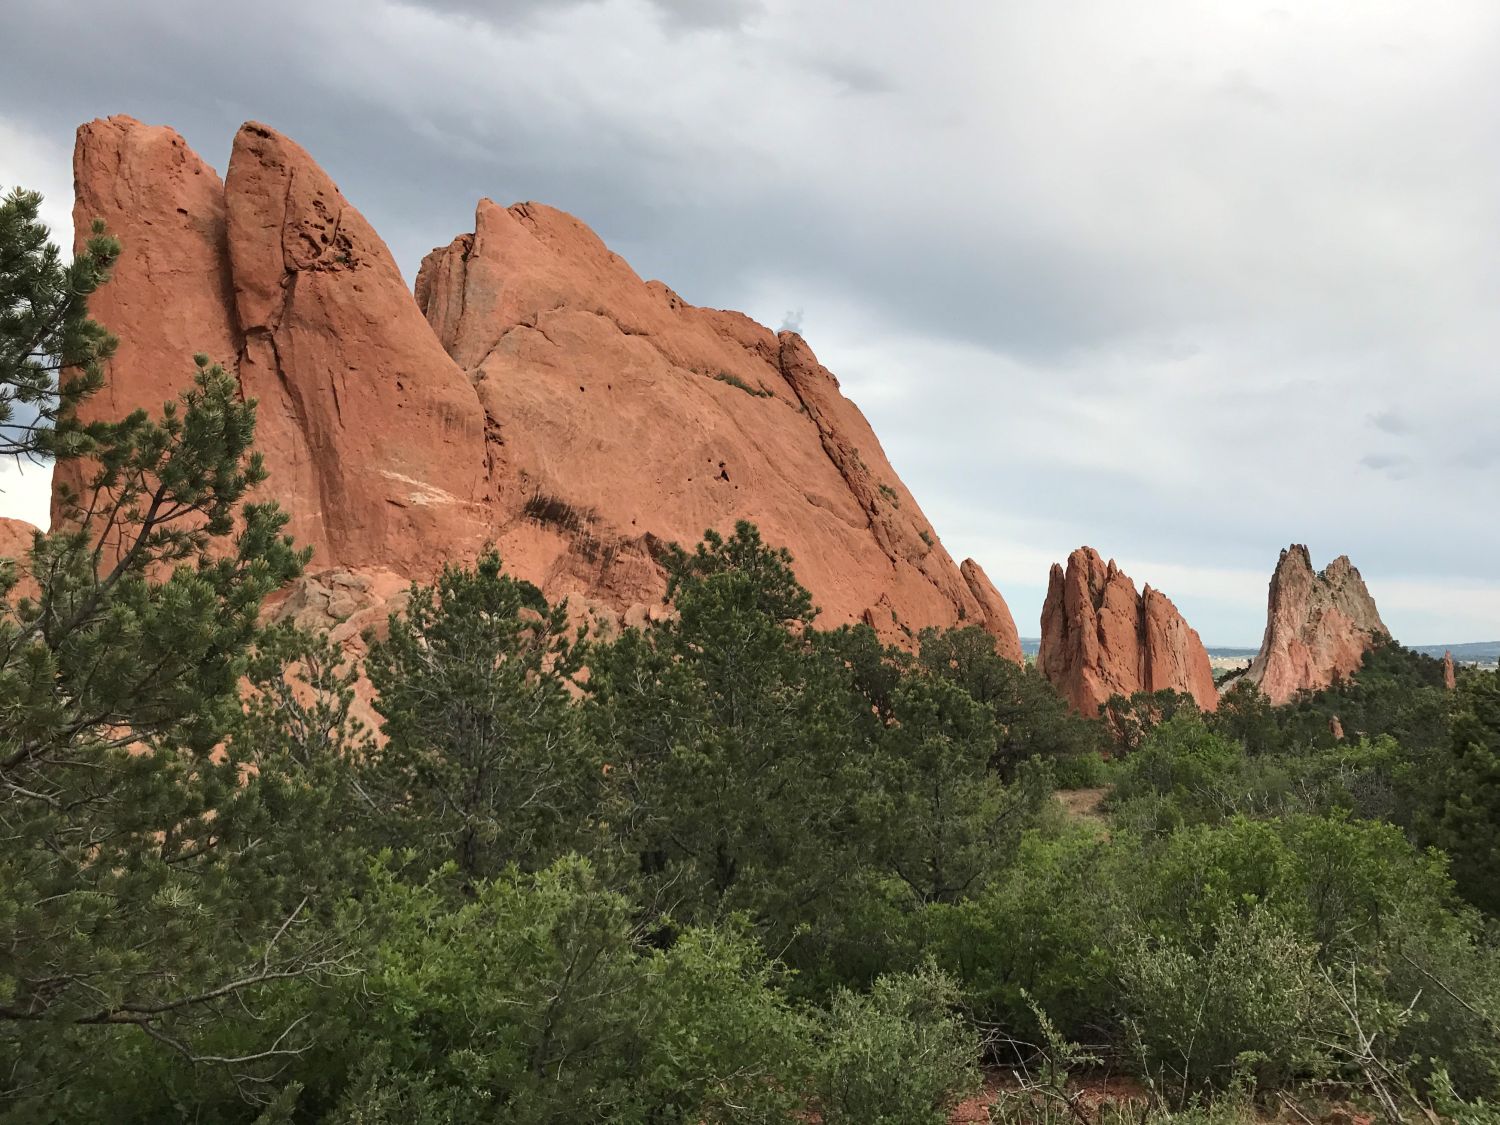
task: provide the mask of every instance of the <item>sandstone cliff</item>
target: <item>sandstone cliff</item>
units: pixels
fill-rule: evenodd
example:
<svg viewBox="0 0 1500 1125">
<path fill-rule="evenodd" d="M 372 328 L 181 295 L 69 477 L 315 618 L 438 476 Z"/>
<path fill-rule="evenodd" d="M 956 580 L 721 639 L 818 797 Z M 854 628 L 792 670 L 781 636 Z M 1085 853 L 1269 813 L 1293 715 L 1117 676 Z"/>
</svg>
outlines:
<svg viewBox="0 0 1500 1125">
<path fill-rule="evenodd" d="M 772 332 L 739 314 L 692 307 L 659 282 L 643 282 L 580 221 L 546 206 L 479 204 L 474 230 L 428 256 L 411 295 L 384 243 L 304 150 L 267 127 L 251 122 L 239 130 L 224 181 L 171 130 L 116 116 L 80 128 L 75 159 L 77 228 L 101 217 L 125 245 L 116 279 L 93 299 L 94 315 L 123 339 L 104 394 L 86 406 L 91 416 L 116 417 L 137 406 L 155 411 L 187 383 L 196 351 L 235 369 L 245 394 L 259 401 L 258 440 L 272 475 L 266 490 L 293 514 L 292 535 L 313 547 L 322 589 L 347 591 L 373 573 L 428 580 L 446 560 L 470 560 L 485 541 L 495 541 L 510 569 L 605 622 L 644 620 L 664 594 L 659 548 L 749 519 L 771 543 L 788 547 L 828 626 L 864 619 L 888 640 L 909 641 L 921 627 L 976 623 L 991 631 L 1005 655 L 1021 659 L 1016 629 L 1004 601 L 976 564 L 957 566 L 886 459 L 870 426 L 798 335 Z M 59 474 L 60 483 L 79 483 L 73 467 Z"/>
<path fill-rule="evenodd" d="M 1269 588 L 1267 624 L 1261 649 L 1245 675 L 1246 681 L 1257 685 L 1272 703 L 1285 703 L 1301 691 L 1325 689 L 1337 679 L 1350 677 L 1361 665 L 1363 655 L 1380 637 L 1388 634 L 1374 602 L 1359 573 L 1346 556 L 1337 557 L 1322 572 L 1314 572 L 1307 546 L 1295 544 L 1282 551 Z"/>
<path fill-rule="evenodd" d="M 1107 565 L 1095 549 L 1083 546 L 1069 556 L 1066 568 L 1054 563 L 1042 615 L 1042 631 L 1038 662 L 1041 671 L 1081 714 L 1094 717 L 1109 695 L 1169 689 L 1192 695 L 1202 710 L 1213 710 L 1219 701 L 1208 656 L 1199 637 L 1167 597 L 1148 585 L 1138 595 L 1133 581 L 1110 560 Z"/>
</svg>

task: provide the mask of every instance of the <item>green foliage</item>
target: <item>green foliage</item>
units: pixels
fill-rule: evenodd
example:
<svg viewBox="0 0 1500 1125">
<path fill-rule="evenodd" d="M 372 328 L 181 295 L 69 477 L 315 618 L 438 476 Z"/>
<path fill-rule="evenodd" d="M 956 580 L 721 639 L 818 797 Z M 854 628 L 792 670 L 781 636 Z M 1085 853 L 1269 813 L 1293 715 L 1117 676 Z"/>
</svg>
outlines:
<svg viewBox="0 0 1500 1125">
<path fill-rule="evenodd" d="M 1192 696 L 1169 689 L 1152 692 L 1137 692 L 1127 697 L 1117 694 L 1111 695 L 1101 706 L 1101 718 L 1111 740 L 1114 753 L 1126 756 L 1139 748 L 1156 727 L 1169 721 L 1178 714 L 1197 711 L 1197 704 Z"/>
<path fill-rule="evenodd" d="M 870 824 L 901 826 L 877 835 L 876 862 L 904 882 L 917 903 L 954 902 L 978 890 L 988 875 L 998 870 L 997 858 L 1013 852 L 1020 835 L 1050 795 L 1051 775 L 1043 768 L 1021 768 L 1022 781 L 1008 788 L 990 767 L 997 739 L 990 711 L 951 681 L 931 676 L 908 676 L 898 687 L 892 699 L 893 725 L 880 741 L 872 764 L 876 782 L 865 813 Z"/>
<path fill-rule="evenodd" d="M 753 387 L 732 373 L 719 372 L 713 377 L 718 381 L 728 384 L 754 397 L 761 398 L 767 398 L 774 397 L 774 392 L 758 387 Z"/>
<path fill-rule="evenodd" d="M 71 521 L 38 539 L 27 563 L 37 594 L 0 605 L 0 776 L 3 780 L 0 922 L 10 936 L 0 960 L 0 1007 L 8 1069 L 46 1089 L 58 1058 L 89 1041 L 62 1026 L 139 1029 L 187 1055 L 209 1016 L 209 995 L 247 997 L 267 975 L 320 971 L 328 962 L 318 941 L 303 941 L 299 902 L 287 880 L 270 874 L 287 854 L 256 811 L 267 787 L 245 781 L 261 764 L 259 748 L 230 740 L 241 713 L 237 689 L 258 636 L 261 599 L 299 571 L 303 558 L 279 534 L 286 518 L 273 507 L 242 502 L 265 474 L 249 449 L 255 413 L 223 370 L 201 363 L 192 388 L 156 422 L 138 415 L 113 428 L 94 452 L 99 466 Z M 253 903 L 243 896 L 253 886 L 266 897 Z"/>
<path fill-rule="evenodd" d="M 568 685 L 580 665 L 569 639 L 564 606 L 549 607 L 536 587 L 503 574 L 498 554 L 487 552 L 472 570 L 449 565 L 433 588 L 413 587 L 404 616 L 392 615 L 387 638 L 373 643 L 364 667 L 377 694 L 385 743 L 368 753 L 359 783 L 370 799 L 369 825 L 377 844 L 416 850 L 430 868 L 452 860 L 468 879 L 489 878 L 513 863 L 536 868 L 577 845 L 598 797 L 601 768 L 577 722 Z"/>
<path fill-rule="evenodd" d="M 955 1011 L 959 993 L 947 977 L 929 967 L 915 973 L 880 977 L 866 995 L 840 990 L 818 1020 L 813 1082 L 814 1100 L 826 1125 L 943 1125 L 954 1102 L 979 1086 L 977 1038 Z"/>
<path fill-rule="evenodd" d="M 603 886 L 587 863 L 574 858 L 529 876 L 515 873 L 474 885 L 472 898 L 455 907 L 444 883 L 456 870 L 415 887 L 379 870 L 375 895 L 361 910 L 362 925 L 380 936 L 367 972 L 334 1007 L 358 1014 L 351 1036 L 320 1069 L 354 1079 L 344 1090 L 315 1087 L 310 1074 L 306 1103 L 336 1099 L 336 1120 L 444 1121 L 560 1122 L 586 1120 L 645 1122 L 785 1121 L 801 1087 L 808 1040 L 804 1021 L 775 989 L 778 970 L 740 929 L 687 930 L 669 950 L 649 948 L 636 929 L 629 900 Z"/>
<path fill-rule="evenodd" d="M 1206 1087 L 1222 1089 L 1244 1079 L 1269 1089 L 1328 1072 L 1331 1064 L 1314 1046 L 1318 1024 L 1332 1021 L 1333 1003 L 1316 962 L 1316 947 L 1297 936 L 1288 923 L 1264 907 L 1256 906 L 1243 913 L 1226 914 L 1216 922 L 1210 934 L 1186 941 L 1135 934 L 1120 953 L 1119 970 L 1129 1036 L 1146 1074 L 1179 1105 Z"/>
<path fill-rule="evenodd" d="M 1451 853 L 1455 877 L 1469 900 L 1492 914 L 1500 912 L 1500 886 L 1495 877 L 1500 867 L 1500 671 L 1466 678 L 1460 693 L 1448 745 L 1434 756 L 1428 805 L 1420 817 L 1423 837 Z"/>
<path fill-rule="evenodd" d="M 995 639 L 982 629 L 972 626 L 944 631 L 924 630 L 919 637 L 919 662 L 928 673 L 952 682 L 990 711 L 993 718 L 995 741 L 990 764 L 1004 776 L 1012 776 L 1022 763 L 1036 757 L 1062 762 L 1079 759 L 1096 761 L 1102 748 L 1099 724 L 1078 717 L 1035 667 L 1019 665 L 998 655 Z"/>
<path fill-rule="evenodd" d="M 83 253 L 66 266 L 39 218 L 41 195 L 17 188 L 0 199 L 0 456 L 73 456 L 90 451 L 108 432 L 104 425 L 83 426 L 73 414 L 75 406 L 103 386 L 103 365 L 115 349 L 115 338 L 87 316 L 87 297 L 106 281 L 120 251 L 118 242 L 105 234 L 102 223 L 95 222 Z"/>
<path fill-rule="evenodd" d="M 671 561 L 675 617 L 646 633 L 626 632 L 616 643 L 589 651 L 590 732 L 600 745 L 610 747 L 610 785 L 620 812 L 613 822 L 628 852 L 640 857 L 642 894 L 678 921 L 704 920 L 727 910 L 743 910 L 783 932 L 814 922 L 844 890 L 858 833 L 857 807 L 865 788 L 847 672 L 808 638 L 802 626 L 812 618 L 811 599 L 792 574 L 786 553 L 765 548 L 754 529 L 743 523 L 728 542 L 710 533 L 694 555 L 678 551 Z"/>
</svg>

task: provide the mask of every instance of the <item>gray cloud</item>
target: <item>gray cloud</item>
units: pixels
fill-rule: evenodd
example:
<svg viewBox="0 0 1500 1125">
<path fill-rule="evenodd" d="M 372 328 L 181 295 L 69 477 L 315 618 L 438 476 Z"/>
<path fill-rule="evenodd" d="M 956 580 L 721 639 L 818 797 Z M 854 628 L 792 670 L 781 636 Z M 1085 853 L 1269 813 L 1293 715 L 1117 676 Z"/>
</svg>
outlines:
<svg viewBox="0 0 1500 1125">
<path fill-rule="evenodd" d="M 496 27 L 514 28 L 545 16 L 572 9 L 598 5 L 605 0 L 394 0 L 408 7 L 458 15 Z M 759 0 L 643 0 L 647 7 L 672 28 L 737 28 L 762 9 Z"/>
<path fill-rule="evenodd" d="M 1367 468 L 1384 474 L 1395 480 L 1405 479 L 1412 474 L 1414 464 L 1411 458 L 1403 454 L 1383 453 L 1371 453 L 1360 458 L 1360 464 Z"/>
<path fill-rule="evenodd" d="M 1431 11 L 1343 2 L 1317 12 L 1158 0 L 1142 6 L 1035 0 L 997 6 L 938 0 L 920 24 L 895 0 L 837 3 L 658 0 L 323 0 L 263 0 L 252 23 L 195 0 L 54 0 L 6 13 L 12 72 L 0 95 L 0 126 L 21 130 L 66 179 L 71 130 L 83 119 L 115 111 L 173 125 L 221 169 L 240 120 L 266 119 L 305 144 L 387 239 L 410 278 L 423 252 L 470 227 L 477 198 L 542 199 L 580 215 L 645 276 L 662 277 L 689 300 L 797 324 L 867 415 L 954 553 L 980 557 L 1032 633 L 1047 560 L 1085 542 L 1136 564 L 1266 576 L 1287 541 L 1309 541 L 1321 556 L 1349 552 L 1373 587 L 1436 592 L 1381 609 L 1399 635 L 1416 642 L 1500 637 L 1500 618 L 1460 592 L 1487 583 L 1500 532 L 1489 517 L 1500 388 L 1496 381 L 1500 156 L 1475 105 L 1500 97 L 1500 8 L 1464 0 Z M 1255 642 L 1263 622 L 1264 582 L 1166 590 L 1210 642 Z M 54 81 L 60 43 L 74 56 L 107 60 Z M 0 130 L 0 180 L 18 150 Z"/>
<path fill-rule="evenodd" d="M 1382 432 L 1396 436 L 1404 436 L 1414 432 L 1413 424 L 1408 420 L 1392 410 L 1387 410 L 1371 415 L 1369 420 L 1371 425 Z"/>
</svg>

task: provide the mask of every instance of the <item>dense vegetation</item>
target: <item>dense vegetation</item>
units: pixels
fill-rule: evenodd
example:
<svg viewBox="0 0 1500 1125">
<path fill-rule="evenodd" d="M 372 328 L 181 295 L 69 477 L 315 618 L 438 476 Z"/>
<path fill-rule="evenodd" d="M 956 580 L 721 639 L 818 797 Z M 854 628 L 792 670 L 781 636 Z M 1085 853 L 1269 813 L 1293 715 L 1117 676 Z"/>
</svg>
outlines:
<svg viewBox="0 0 1500 1125">
<path fill-rule="evenodd" d="M 262 623 L 263 598 L 306 566 L 275 506 L 247 500 L 266 472 L 251 450 L 255 413 L 223 371 L 200 359 L 189 391 L 160 416 L 81 428 L 63 419 L 66 443 L 26 432 L 13 449 L 91 458 L 91 487 L 0 587 L 0 1121 L 395 1123 L 792 1121 L 938 1123 L 987 1066 L 1018 1068 L 993 1110 L 998 1120 L 1091 1120 L 1066 1081 L 1070 1072 L 1132 1073 L 1162 1115 L 1321 1092 L 1366 1101 L 1391 1120 L 1436 1110 L 1483 1121 L 1500 1093 L 1500 965 L 1492 937 L 1500 805 L 1500 682 L 1472 673 L 1450 695 L 1430 663 L 1390 646 L 1374 652 L 1357 681 L 1277 710 L 1240 688 L 1210 717 L 1177 696 L 1111 701 L 1103 723 L 1075 718 L 1034 671 L 1004 661 L 979 629 L 924 633 L 914 654 L 884 647 L 867 627 L 822 630 L 790 559 L 745 524 L 668 557 L 670 615 L 645 629 L 588 637 L 491 553 L 418 589 L 358 663 L 288 626 Z M 95 370 L 68 393 L 86 395 L 113 342 L 79 310 L 116 252 L 106 241 L 66 268 L 40 237 L 34 196 L 11 195 L 0 210 L 4 356 L 33 339 L 60 341 L 0 370 L 0 401 L 36 401 L 36 379 L 63 361 Z M 1058 784 L 1112 786 L 1102 813 L 1073 817 L 1053 797 Z M 355 692 L 374 690 L 380 731 L 360 726 Z"/>
</svg>

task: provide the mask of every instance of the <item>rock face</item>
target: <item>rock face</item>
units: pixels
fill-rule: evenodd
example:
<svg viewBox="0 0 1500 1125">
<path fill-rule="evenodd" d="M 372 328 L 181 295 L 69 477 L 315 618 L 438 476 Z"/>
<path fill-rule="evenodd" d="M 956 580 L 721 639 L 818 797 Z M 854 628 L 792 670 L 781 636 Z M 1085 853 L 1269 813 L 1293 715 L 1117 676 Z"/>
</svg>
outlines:
<svg viewBox="0 0 1500 1125">
<path fill-rule="evenodd" d="M 18 564 L 19 579 L 11 594 L 12 605 L 22 598 L 35 596 L 37 591 L 35 585 L 26 573 L 26 557 L 32 546 L 34 536 L 38 529 L 26 521 L 0 516 L 0 560 L 10 560 Z"/>
<path fill-rule="evenodd" d="M 864 619 L 889 640 L 909 642 L 922 627 L 975 623 L 991 631 L 1005 655 L 1020 660 L 1019 639 L 1004 601 L 975 563 L 957 566 L 886 459 L 868 423 L 797 334 L 772 332 L 737 313 L 694 308 L 659 282 L 643 282 L 580 221 L 546 206 L 479 204 L 474 229 L 424 261 L 412 299 L 384 243 L 302 148 L 261 124 L 241 127 L 223 183 L 172 131 L 117 117 L 81 127 L 75 161 L 78 230 L 100 216 L 125 244 L 116 279 L 93 299 L 94 316 L 123 338 L 106 394 L 87 405 L 93 416 L 116 417 L 139 405 L 154 410 L 188 383 L 195 351 L 235 369 L 245 395 L 259 400 L 258 441 L 272 475 L 264 490 L 293 514 L 292 535 L 315 548 L 313 569 L 429 580 L 445 561 L 470 561 L 486 540 L 496 543 L 511 570 L 600 621 L 644 620 L 661 601 L 666 582 L 658 558 L 665 542 L 694 543 L 708 527 L 727 533 L 738 518 L 756 522 L 767 542 L 788 547 L 828 626 Z"/>
<path fill-rule="evenodd" d="M 1300 692 L 1321 690 L 1359 670 L 1364 654 L 1378 638 L 1389 634 L 1359 573 L 1346 556 L 1336 558 L 1322 572 L 1314 572 L 1306 545 L 1294 544 L 1282 551 L 1269 588 L 1267 627 L 1261 648 L 1244 678 L 1259 687 L 1272 703 L 1283 704 Z"/>
<path fill-rule="evenodd" d="M 469 381 L 430 336 L 386 247 L 304 151 L 262 125 L 246 124 L 236 136 L 226 184 L 173 131 L 116 116 L 81 127 L 75 152 L 75 226 L 81 231 L 101 216 L 126 247 L 114 279 L 92 299 L 92 314 L 122 339 L 103 394 L 85 404 L 90 417 L 118 417 L 138 406 L 154 411 L 189 384 L 195 352 L 236 370 L 245 395 L 259 400 L 257 442 L 274 474 L 269 490 L 292 513 L 291 533 L 315 550 L 315 566 L 402 566 L 426 573 L 448 555 L 470 552 L 483 536 L 484 465 L 482 412 Z M 69 467 L 63 480 L 76 486 L 78 467 Z"/>
<path fill-rule="evenodd" d="M 1447 691 L 1456 691 L 1456 672 L 1451 650 L 1445 652 L 1443 663 L 1444 686 Z"/>
<path fill-rule="evenodd" d="M 23 557 L 31 548 L 33 537 L 37 530 L 33 525 L 24 521 L 6 517 L 0 517 L 0 559 L 9 559 L 13 560 Z"/>
<path fill-rule="evenodd" d="M 1066 568 L 1054 563 L 1042 615 L 1042 632 L 1038 663 L 1043 673 L 1082 715 L 1095 716 L 1109 695 L 1168 689 L 1192 695 L 1202 710 L 1215 710 L 1218 698 L 1209 658 L 1199 637 L 1165 595 L 1147 585 L 1139 595 L 1132 580 L 1110 560 L 1107 565 L 1095 549 L 1083 546 L 1069 556 Z"/>
</svg>

